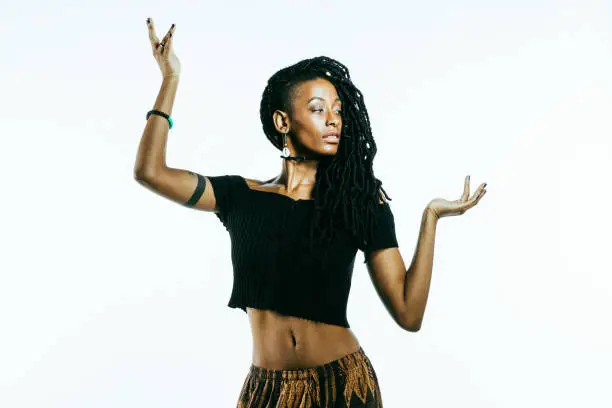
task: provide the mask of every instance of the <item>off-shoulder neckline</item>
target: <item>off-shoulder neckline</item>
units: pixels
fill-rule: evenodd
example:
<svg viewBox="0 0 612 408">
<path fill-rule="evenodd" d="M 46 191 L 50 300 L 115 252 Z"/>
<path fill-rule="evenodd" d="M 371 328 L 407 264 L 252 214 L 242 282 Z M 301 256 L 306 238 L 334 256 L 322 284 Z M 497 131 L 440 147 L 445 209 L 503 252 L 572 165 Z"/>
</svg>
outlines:
<svg viewBox="0 0 612 408">
<path fill-rule="evenodd" d="M 243 181 L 244 185 L 249 191 L 272 195 L 279 196 L 285 199 L 289 200 L 294 203 L 303 202 L 314 202 L 314 199 L 293 199 L 293 198 L 283 194 L 279 193 L 269 192 L 250 188 L 247 181 L 246 180 L 243 176 L 239 176 L 242 181 Z"/>
<path fill-rule="evenodd" d="M 243 183 L 245 188 L 249 191 L 272 195 L 281 197 L 294 203 L 307 202 L 314 202 L 314 199 L 294 199 L 286 195 L 278 193 L 270 192 L 259 190 L 251 189 L 248 184 L 248 183 L 244 177 L 239 175 L 238 176 Z M 389 202 L 383 200 L 383 203 L 378 204 L 376 208 L 381 208 L 385 207 L 389 208 Z"/>
</svg>

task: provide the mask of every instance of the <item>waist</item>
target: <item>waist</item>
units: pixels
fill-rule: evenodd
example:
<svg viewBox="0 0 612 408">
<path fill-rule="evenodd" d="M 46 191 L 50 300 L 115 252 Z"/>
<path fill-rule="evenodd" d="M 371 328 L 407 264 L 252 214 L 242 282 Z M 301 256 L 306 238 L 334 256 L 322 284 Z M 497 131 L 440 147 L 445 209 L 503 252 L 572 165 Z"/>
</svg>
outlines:
<svg viewBox="0 0 612 408">
<path fill-rule="evenodd" d="M 248 307 L 247 312 L 250 321 L 253 339 L 253 349 L 252 364 L 258 367 L 280 370 L 289 370 L 301 368 L 308 368 L 322 365 L 359 350 L 360 344 L 350 328 L 313 321 L 291 316 L 285 316 L 270 310 L 265 310 Z"/>
</svg>

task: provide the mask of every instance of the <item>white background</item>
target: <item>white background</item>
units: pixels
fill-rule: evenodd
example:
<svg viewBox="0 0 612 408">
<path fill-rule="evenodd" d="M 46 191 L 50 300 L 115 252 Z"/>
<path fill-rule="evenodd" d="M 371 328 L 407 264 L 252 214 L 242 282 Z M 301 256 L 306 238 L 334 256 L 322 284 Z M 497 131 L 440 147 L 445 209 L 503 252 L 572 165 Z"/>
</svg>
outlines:
<svg viewBox="0 0 612 408">
<path fill-rule="evenodd" d="M 355 85 L 362 90 L 379 150 L 373 168 L 391 197 L 400 249 L 407 265 L 413 257 L 423 207 L 433 198 L 459 199 L 465 176 L 471 174 L 472 190 L 486 181 L 488 194 L 466 214 L 438 221 L 432 284 L 422 330 L 413 334 L 402 330 L 393 321 L 378 298 L 358 252 L 348 311 L 349 322 L 379 376 L 385 407 L 609 407 L 612 358 L 610 248 L 612 62 L 611 7 L 610 1 L 348 1 L 132 2 L 108 0 L 84 4 L 73 1 L 4 2 L 0 8 L 1 223 L 0 276 L 0 407 L 234 407 L 251 361 L 252 341 L 247 317 L 241 310 L 227 308 L 232 282 L 229 235 L 214 214 L 187 209 L 140 186 L 133 178 L 133 168 L 147 110 L 152 108 L 161 84 L 161 73 L 152 55 L 145 20 L 152 16 L 160 37 L 175 23 L 175 49 L 183 68 L 173 112 L 175 124 L 168 137 L 167 165 L 210 175 L 236 174 L 264 180 L 279 174 L 283 161 L 260 129 L 258 106 L 267 79 L 279 69 L 305 58 L 327 55 L 348 66 Z"/>
</svg>

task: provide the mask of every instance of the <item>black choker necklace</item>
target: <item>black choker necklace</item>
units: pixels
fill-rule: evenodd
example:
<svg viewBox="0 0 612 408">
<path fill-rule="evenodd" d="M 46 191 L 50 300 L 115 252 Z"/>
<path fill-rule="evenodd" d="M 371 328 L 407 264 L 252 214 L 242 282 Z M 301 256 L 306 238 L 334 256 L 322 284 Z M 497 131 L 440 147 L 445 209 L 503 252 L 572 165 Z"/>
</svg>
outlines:
<svg viewBox="0 0 612 408">
<path fill-rule="evenodd" d="M 297 163 L 307 160 L 310 160 L 305 157 L 306 156 L 290 156 L 286 157 L 281 155 L 280 157 L 287 160 L 295 160 Z"/>
</svg>

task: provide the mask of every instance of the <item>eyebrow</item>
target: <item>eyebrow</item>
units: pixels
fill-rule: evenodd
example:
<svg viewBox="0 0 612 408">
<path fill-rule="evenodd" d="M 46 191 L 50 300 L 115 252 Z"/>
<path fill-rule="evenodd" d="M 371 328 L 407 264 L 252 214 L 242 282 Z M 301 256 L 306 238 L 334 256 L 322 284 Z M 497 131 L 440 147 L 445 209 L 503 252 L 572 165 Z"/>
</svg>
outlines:
<svg viewBox="0 0 612 408">
<path fill-rule="evenodd" d="M 326 101 L 323 98 L 315 96 L 315 97 L 310 98 L 307 102 L 308 103 L 310 103 L 312 100 L 317 99 L 324 101 Z M 341 102 L 342 101 L 338 98 L 336 98 L 334 102 L 339 101 Z"/>
</svg>

